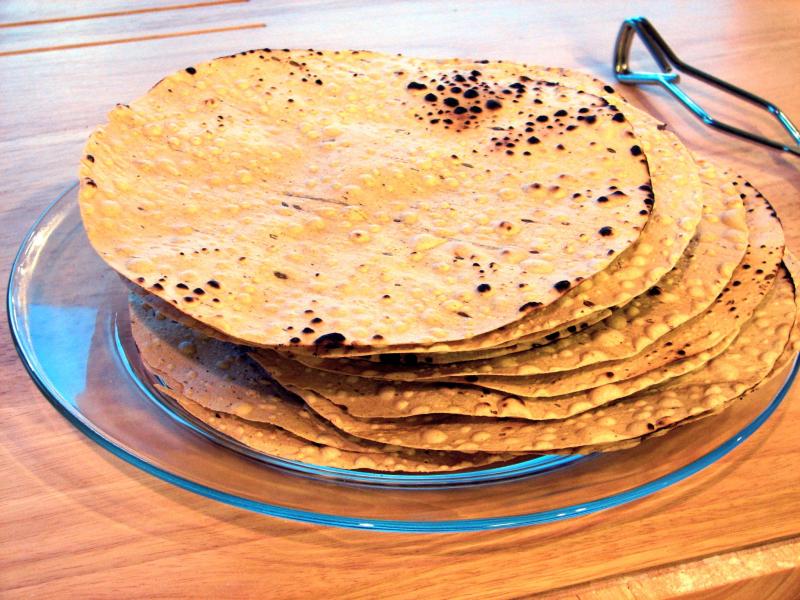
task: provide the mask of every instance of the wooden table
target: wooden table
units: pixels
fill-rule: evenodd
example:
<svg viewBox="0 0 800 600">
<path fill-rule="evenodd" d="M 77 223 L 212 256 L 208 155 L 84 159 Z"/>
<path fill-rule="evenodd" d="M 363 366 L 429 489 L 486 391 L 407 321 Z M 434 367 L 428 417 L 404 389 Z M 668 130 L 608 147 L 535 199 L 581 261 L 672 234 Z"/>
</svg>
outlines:
<svg viewBox="0 0 800 600">
<path fill-rule="evenodd" d="M 800 594 L 800 391 L 796 391 L 754 438 L 708 470 L 675 487 L 627 506 L 568 522 L 516 530 L 455 535 L 412 536 L 338 530 L 276 520 L 215 503 L 155 479 L 118 460 L 83 437 L 50 407 L 23 371 L 6 330 L 0 332 L 1 455 L 0 498 L 0 587 L 3 597 L 354 597 L 507 598 L 539 594 L 545 598 L 797 598 Z M 112 105 L 141 95 L 164 74 L 208 58 L 252 47 L 365 48 L 422 55 L 502 58 L 577 67 L 610 79 L 610 51 L 620 21 L 638 11 L 648 16 L 686 60 L 771 99 L 800 122 L 800 5 L 795 0 L 685 3 L 560 2 L 197 2 L 181 8 L 164 1 L 27 2 L 0 2 L 0 198 L 0 262 L 3 281 L 25 231 L 48 202 L 74 180 L 83 141 Z M 634 102 L 669 122 L 691 147 L 738 167 L 777 205 L 787 227 L 790 246 L 800 251 L 799 160 L 709 132 L 659 90 L 629 91 Z M 740 115 L 766 133 L 780 134 L 764 117 L 689 84 L 688 88 L 724 116 Z"/>
</svg>

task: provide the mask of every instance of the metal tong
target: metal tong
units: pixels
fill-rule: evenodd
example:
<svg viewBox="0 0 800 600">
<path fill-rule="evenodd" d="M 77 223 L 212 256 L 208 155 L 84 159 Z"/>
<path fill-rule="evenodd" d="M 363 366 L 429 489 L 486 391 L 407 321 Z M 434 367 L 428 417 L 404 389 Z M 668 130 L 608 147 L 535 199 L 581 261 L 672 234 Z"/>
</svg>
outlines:
<svg viewBox="0 0 800 600">
<path fill-rule="evenodd" d="M 645 17 L 637 17 L 624 20 L 616 40 L 614 54 L 614 67 L 617 80 L 627 84 L 660 84 L 704 123 L 711 127 L 741 138 L 795 155 L 800 157 L 800 132 L 788 117 L 774 104 L 754 94 L 689 65 L 676 56 L 652 24 Z M 679 76 L 673 69 L 687 74 L 766 110 L 777 119 L 794 140 L 794 145 L 770 139 L 753 132 L 744 130 L 716 119 L 711 116 L 678 86 Z M 629 65 L 630 52 L 635 33 L 641 39 L 660 68 L 662 72 L 632 72 Z"/>
</svg>

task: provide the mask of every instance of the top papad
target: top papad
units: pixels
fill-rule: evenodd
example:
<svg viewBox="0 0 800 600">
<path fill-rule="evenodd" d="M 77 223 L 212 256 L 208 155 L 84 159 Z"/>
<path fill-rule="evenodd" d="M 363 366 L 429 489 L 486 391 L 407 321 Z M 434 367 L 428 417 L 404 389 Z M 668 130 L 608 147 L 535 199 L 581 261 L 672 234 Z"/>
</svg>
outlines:
<svg viewBox="0 0 800 600">
<path fill-rule="evenodd" d="M 168 76 L 143 97 L 111 112 L 108 124 L 92 133 L 81 169 L 80 208 L 89 239 L 102 258 L 127 278 L 195 319 L 249 345 L 309 347 L 369 345 L 375 348 L 462 340 L 499 328 L 551 304 L 578 283 L 599 273 L 637 240 L 653 205 L 647 159 L 624 113 L 597 95 L 528 76 L 525 66 L 506 63 L 497 73 L 481 61 L 431 61 L 370 53 L 258 50 L 201 64 Z"/>
</svg>

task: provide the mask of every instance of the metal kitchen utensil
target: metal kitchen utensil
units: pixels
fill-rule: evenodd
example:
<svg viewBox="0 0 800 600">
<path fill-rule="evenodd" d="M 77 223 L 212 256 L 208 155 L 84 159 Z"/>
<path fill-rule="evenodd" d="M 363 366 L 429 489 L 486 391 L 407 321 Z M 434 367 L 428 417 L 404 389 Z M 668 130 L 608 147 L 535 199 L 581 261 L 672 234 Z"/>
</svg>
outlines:
<svg viewBox="0 0 800 600">
<path fill-rule="evenodd" d="M 614 52 L 614 67 L 617 80 L 627 84 L 660 84 L 666 89 L 704 123 L 714 128 L 735 136 L 798 156 L 800 156 L 800 132 L 785 113 L 772 103 L 756 95 L 690 65 L 679 59 L 651 23 L 645 17 L 635 17 L 624 21 L 617 37 Z M 714 118 L 700 106 L 677 85 L 681 76 L 672 69 L 691 76 L 764 109 L 777 119 L 794 140 L 794 145 L 767 138 L 756 133 L 739 128 Z M 629 64 L 630 52 L 635 33 L 641 39 L 660 68 L 662 72 L 647 72 L 631 71 Z"/>
</svg>

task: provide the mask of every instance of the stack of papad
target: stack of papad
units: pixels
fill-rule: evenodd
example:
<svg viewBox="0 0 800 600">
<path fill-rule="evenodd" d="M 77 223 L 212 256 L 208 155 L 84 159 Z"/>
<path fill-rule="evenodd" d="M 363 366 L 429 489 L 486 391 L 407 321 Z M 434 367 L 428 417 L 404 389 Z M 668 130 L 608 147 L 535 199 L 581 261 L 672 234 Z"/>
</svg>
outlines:
<svg viewBox="0 0 800 600">
<path fill-rule="evenodd" d="M 576 453 L 624 449 L 742 401 L 795 355 L 797 342 L 795 271 L 775 211 L 750 183 L 721 167 L 696 159 L 663 124 L 627 103 L 612 87 L 583 73 L 498 61 L 428 60 L 363 52 L 278 51 L 262 49 L 203 63 L 166 77 L 141 99 L 113 110 L 108 124 L 92 133 L 81 169 L 80 208 L 89 239 L 103 258 L 131 287 L 132 331 L 144 364 L 157 378 L 157 387 L 197 420 L 252 449 L 279 458 L 342 468 L 408 472 L 431 472 L 478 468 L 539 452 Z"/>
</svg>

